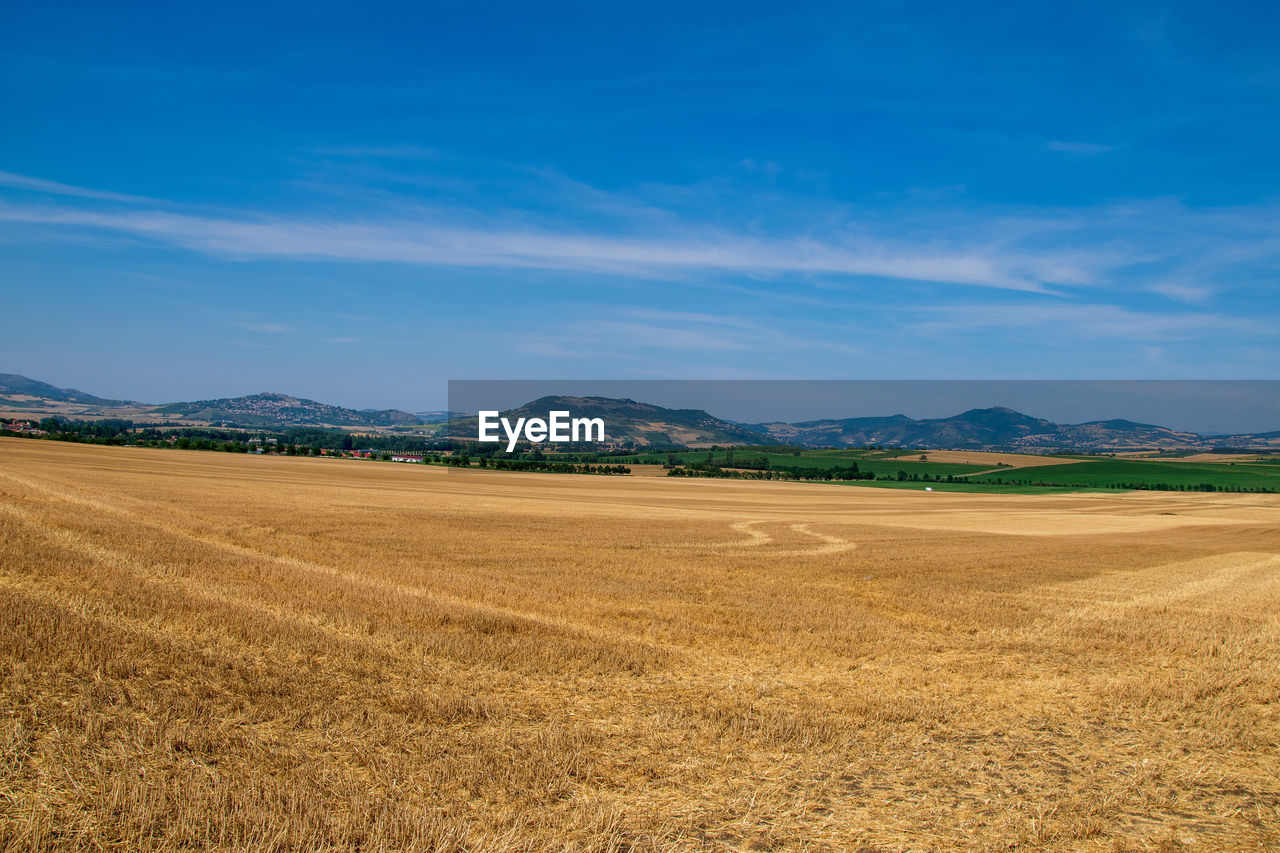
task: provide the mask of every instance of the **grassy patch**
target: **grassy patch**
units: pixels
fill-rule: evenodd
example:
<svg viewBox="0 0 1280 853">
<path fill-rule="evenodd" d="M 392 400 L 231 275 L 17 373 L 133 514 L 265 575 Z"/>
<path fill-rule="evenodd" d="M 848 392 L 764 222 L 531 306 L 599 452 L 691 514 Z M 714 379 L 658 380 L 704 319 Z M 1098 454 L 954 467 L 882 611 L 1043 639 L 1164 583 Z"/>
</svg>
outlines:
<svg viewBox="0 0 1280 853">
<path fill-rule="evenodd" d="M 994 472 L 973 477 L 974 482 L 1013 481 L 1023 485 L 1046 484 L 1062 486 L 1128 488 L 1132 487 L 1198 490 L 1205 486 L 1226 490 L 1280 490 L 1280 471 L 1273 466 L 1249 464 L 1166 462 L 1151 460 L 1105 459 L 1058 466 L 1047 466 L 1030 469 Z"/>
<path fill-rule="evenodd" d="M 833 481 L 841 485 L 906 490 L 924 491 L 927 487 L 937 492 L 984 493 L 1001 494 L 1039 494 L 1101 492 L 1116 492 L 1120 489 L 1067 486 L 1039 486 L 960 481 L 952 482 L 933 482 L 884 480 L 864 481 Z"/>
<path fill-rule="evenodd" d="M 645 454 L 616 457 L 620 459 L 641 458 L 641 464 L 664 464 L 672 455 L 683 464 L 704 464 L 709 461 L 717 467 L 760 469 L 759 462 L 762 458 L 768 461 L 768 470 L 783 471 L 791 470 L 845 468 L 856 464 L 859 471 L 875 473 L 877 477 L 895 477 L 898 471 L 933 476 L 956 476 L 969 475 L 988 470 L 994 466 L 954 463 L 918 462 L 921 451 L 897 451 L 897 459 L 880 458 L 881 451 L 806 451 L 801 454 L 740 451 L 735 452 L 699 450 L 668 454 Z M 909 457 L 909 463 L 896 460 Z"/>
</svg>

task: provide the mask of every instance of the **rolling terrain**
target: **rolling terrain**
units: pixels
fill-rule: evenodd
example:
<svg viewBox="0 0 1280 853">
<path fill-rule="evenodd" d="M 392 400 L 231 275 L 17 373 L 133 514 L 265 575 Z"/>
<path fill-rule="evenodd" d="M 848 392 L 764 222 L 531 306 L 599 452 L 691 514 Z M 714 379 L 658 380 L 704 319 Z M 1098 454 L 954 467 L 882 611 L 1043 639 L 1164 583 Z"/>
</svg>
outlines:
<svg viewBox="0 0 1280 853">
<path fill-rule="evenodd" d="M 65 403 L 96 407 L 122 407 L 142 405 L 128 401 L 101 398 L 75 389 L 60 388 L 17 374 L 0 374 L 0 402 L 10 405 L 35 400 L 41 400 L 56 403 Z"/>
<path fill-rule="evenodd" d="M 1280 496 L 1175 494 L 1028 496 L 930 494 L 785 483 L 562 476 L 0 440 L 0 850 L 104 850 L 740 851 L 755 850 L 1264 850 L 1280 845 L 1280 668 Z"/>
<path fill-rule="evenodd" d="M 922 488 L 921 483 L 930 482 L 932 487 L 955 491 L 992 492 L 1017 487 L 1019 491 L 1033 492 L 1039 489 L 1127 489 L 1280 492 L 1280 465 L 1238 455 L 1224 459 L 1213 453 L 1184 458 L 1122 458 L 1079 456 L 1043 456 L 975 451 L 829 450 L 774 452 L 764 449 L 723 449 L 658 453 L 617 454 L 610 460 L 659 465 L 669 460 L 686 466 L 708 465 L 747 472 L 765 470 L 777 472 L 814 470 L 835 472 L 855 466 L 861 473 L 874 473 L 877 479 L 850 481 L 857 485 L 894 488 Z M 916 478 L 906 483 L 894 482 L 895 475 Z"/>
<path fill-rule="evenodd" d="M 263 393 L 243 397 L 178 403 L 157 407 L 149 414 L 161 419 L 176 419 L 205 423 L 267 427 L 308 426 L 369 427 L 421 426 L 427 423 L 422 417 L 398 410 L 355 410 L 275 393 Z"/>
<path fill-rule="evenodd" d="M 161 405 L 99 398 L 73 389 L 63 389 L 16 374 L 0 374 L 0 413 L 12 417 L 61 417 L 81 420 L 115 418 L 165 425 L 217 425 L 283 428 L 301 426 L 378 429 L 428 426 L 442 421 L 441 413 L 413 414 L 398 410 L 356 410 L 277 393 L 263 393 L 237 397 L 172 403 Z"/>
<path fill-rule="evenodd" d="M 1102 452 L 1157 448 L 1280 447 L 1280 432 L 1225 436 L 1209 436 L 1116 418 L 1077 424 L 1059 424 L 1001 407 L 970 410 L 948 418 L 913 419 L 903 415 L 810 421 L 793 424 L 763 424 L 758 427 L 777 442 L 812 447 L 859 447 L 869 445 L 927 448 L 983 450 L 1044 453 L 1059 450 Z"/>
<path fill-rule="evenodd" d="M 1280 431 L 1209 436 L 1120 419 L 1073 424 L 1058 424 L 1001 407 L 974 409 L 947 418 L 915 419 L 902 415 L 781 423 L 742 424 L 720 418 L 700 409 L 672 409 L 626 398 L 547 396 L 501 413 L 513 421 L 521 417 L 546 417 L 550 410 L 568 410 L 576 417 L 604 418 L 608 443 L 648 447 L 738 445 L 785 445 L 812 448 L 856 448 L 874 446 L 1044 454 L 1059 451 L 1124 454 L 1145 449 L 1184 452 L 1245 447 L 1263 452 L 1280 450 Z M 354 431 L 435 434 L 443 423 L 451 436 L 469 441 L 475 438 L 477 418 L 446 412 L 412 413 L 395 409 L 352 409 L 276 393 L 155 405 L 98 398 L 78 391 L 62 389 L 15 374 L 0 374 L 0 415 L 12 417 L 117 418 L 152 424 L 251 428 L 327 427 Z"/>
</svg>

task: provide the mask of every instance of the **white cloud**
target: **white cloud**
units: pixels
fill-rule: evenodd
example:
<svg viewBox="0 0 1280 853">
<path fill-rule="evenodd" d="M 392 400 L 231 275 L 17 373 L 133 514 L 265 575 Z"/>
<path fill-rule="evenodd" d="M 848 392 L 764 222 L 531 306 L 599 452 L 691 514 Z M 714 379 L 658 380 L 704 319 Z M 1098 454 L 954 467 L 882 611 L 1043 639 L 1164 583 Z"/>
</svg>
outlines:
<svg viewBox="0 0 1280 853">
<path fill-rule="evenodd" d="M 315 149 L 315 153 L 326 156 L 358 158 L 418 160 L 434 160 L 440 158 L 440 152 L 434 149 L 413 145 L 336 145 L 322 146 Z"/>
<path fill-rule="evenodd" d="M 47 194 L 126 203 L 156 203 L 155 200 L 144 197 L 85 188 L 8 172 L 0 171 L 0 185 L 15 189 L 31 191 Z"/>
<path fill-rule="evenodd" d="M 1280 268 L 1280 209 L 1273 204 L 1195 209 L 1175 199 L 1134 200 L 1086 208 L 1002 208 L 927 204 L 873 212 L 768 196 L 786 224 L 756 215 L 762 199 L 745 195 L 743 217 L 724 215 L 735 197 L 724 194 L 680 200 L 668 193 L 646 192 L 667 201 L 654 204 L 582 184 L 549 170 L 523 170 L 537 182 L 522 198 L 545 191 L 555 204 L 484 211 L 461 206 L 378 205 L 374 214 L 330 216 L 207 212 L 153 204 L 126 208 L 87 201 L 48 205 L 0 203 L 0 221 L 32 225 L 38 237 L 156 242 L 232 260 L 285 259 L 570 271 L 742 287 L 743 280 L 799 279 L 820 288 L 853 290 L 883 306 L 898 298 L 927 298 L 925 287 L 892 291 L 882 280 L 928 284 L 936 292 L 961 286 L 1064 296 L 1081 287 L 1107 293 L 1120 303 L 1135 294 L 1157 293 L 1188 305 L 1207 306 L 1219 291 L 1261 286 Z M 94 201 L 138 199 L 8 174 L 9 186 L 46 187 Z M 806 291 L 766 287 L 772 300 L 806 297 Z M 705 224 L 736 220 L 738 226 Z"/>
<path fill-rule="evenodd" d="M 1188 303 L 1204 303 L 1215 294 L 1214 289 L 1205 286 L 1167 282 L 1159 282 L 1150 286 L 1150 290 L 1173 300 Z"/>
<path fill-rule="evenodd" d="M 918 309 L 926 319 L 909 327 L 923 333 L 946 334 L 968 330 L 997 328 L 1023 330 L 1048 339 L 1075 338 L 1100 338 L 1166 340 L 1193 338 L 1206 333 L 1230 332 L 1253 335 L 1274 334 L 1274 328 L 1268 323 L 1254 319 L 1198 312 L 1166 313 L 1137 311 L 1113 305 L 1093 304 L 1042 303 L 1033 305 L 989 304 L 937 306 Z"/>
<path fill-rule="evenodd" d="M 517 336 L 512 341 L 519 351 L 532 355 L 555 358 L 567 358 L 580 359 L 585 357 L 590 358 L 595 358 L 594 353 L 587 353 L 570 345 L 557 336 Z"/>
<path fill-rule="evenodd" d="M 590 310 L 587 316 L 553 334 L 521 337 L 519 345 L 525 352 L 553 357 L 582 357 L 584 353 L 652 351 L 692 352 L 697 351 L 748 352 L 818 351 L 856 353 L 859 349 L 839 341 L 826 340 L 813 322 L 800 324 L 815 334 L 801 334 L 783 331 L 774 324 L 763 323 L 741 315 L 722 315 L 643 308 L 600 306 Z"/>
<path fill-rule="evenodd" d="M 1079 155 L 1094 155 L 1107 153 L 1116 149 L 1111 145 L 1082 142 L 1062 141 L 1056 140 L 1047 142 L 1045 146 L 1046 150 Z"/>
<path fill-rule="evenodd" d="M 242 321 L 235 324 L 239 328 L 249 331 L 273 334 L 289 334 L 293 330 L 284 325 L 275 323 L 268 323 L 249 321 Z"/>
<path fill-rule="evenodd" d="M 949 283 L 1027 291 L 1044 291 L 1044 287 L 1007 259 L 975 252 L 894 247 L 865 240 L 847 246 L 807 238 L 761 239 L 720 232 L 684 237 L 619 237 L 504 227 L 453 227 L 429 221 L 351 222 L 292 219 L 235 219 L 149 211 L 93 211 L 76 208 L 33 207 L 0 204 L 0 220 L 114 230 L 199 251 L 237 257 L 286 257 L 371 262 L 392 262 L 460 266 L 533 268 L 594 271 L 630 275 L 657 275 L 674 269 L 769 274 L 833 274 Z"/>
</svg>

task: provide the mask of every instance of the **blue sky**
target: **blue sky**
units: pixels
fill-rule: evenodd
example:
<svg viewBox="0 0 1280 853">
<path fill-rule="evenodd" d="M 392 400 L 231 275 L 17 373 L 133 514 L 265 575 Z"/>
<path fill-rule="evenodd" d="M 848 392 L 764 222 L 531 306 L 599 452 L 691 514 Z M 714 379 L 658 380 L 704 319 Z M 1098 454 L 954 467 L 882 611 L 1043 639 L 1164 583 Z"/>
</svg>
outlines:
<svg viewBox="0 0 1280 853">
<path fill-rule="evenodd" d="M 112 397 L 162 401 L 276 390 L 357 407 L 439 408 L 451 378 L 1276 378 L 1280 320 L 1280 22 L 1275 4 L 954 4 L 566 4 L 226 4 L 9 4 L 0 27 L 0 369 Z"/>
</svg>

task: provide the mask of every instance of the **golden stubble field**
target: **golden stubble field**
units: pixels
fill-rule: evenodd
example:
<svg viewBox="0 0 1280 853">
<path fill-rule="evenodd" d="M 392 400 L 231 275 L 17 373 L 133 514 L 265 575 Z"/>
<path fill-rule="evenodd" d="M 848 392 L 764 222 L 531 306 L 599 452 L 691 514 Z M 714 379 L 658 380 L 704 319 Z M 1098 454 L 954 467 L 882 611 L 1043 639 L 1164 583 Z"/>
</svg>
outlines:
<svg viewBox="0 0 1280 853">
<path fill-rule="evenodd" d="M 0 438 L 0 849 L 337 851 L 910 850 L 1268 850 L 1280 842 L 1280 500 L 1262 495 L 1001 496 L 931 493 L 783 483 L 463 472 L 420 466 L 99 447 Z"/>
</svg>

